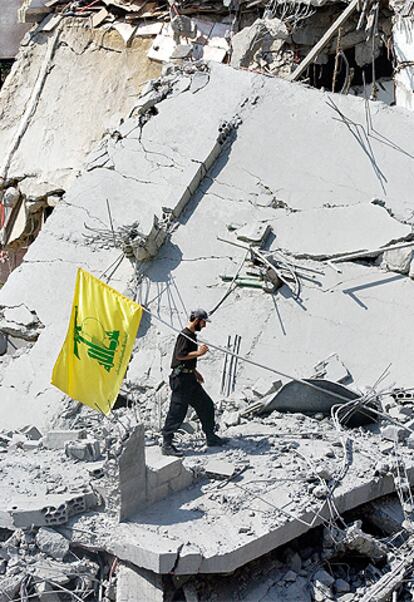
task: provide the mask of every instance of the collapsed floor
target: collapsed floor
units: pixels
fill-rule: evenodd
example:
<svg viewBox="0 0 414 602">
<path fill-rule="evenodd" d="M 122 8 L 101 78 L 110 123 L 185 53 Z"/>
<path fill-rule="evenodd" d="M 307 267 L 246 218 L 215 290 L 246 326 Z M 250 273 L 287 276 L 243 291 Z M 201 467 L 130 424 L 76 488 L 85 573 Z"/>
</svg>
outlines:
<svg viewBox="0 0 414 602">
<path fill-rule="evenodd" d="M 126 108 L 123 122 L 110 131 L 92 153 L 0 294 L 1 331 L 19 344 L 1 356 L 2 477 L 6 486 L 0 496 L 0 524 L 5 529 L 2 565 L 5 596 L 33 595 L 48 600 L 74 594 L 81 599 L 134 595 L 137 582 L 150 593 L 142 599 L 227 599 L 241 573 L 249 580 L 249 588 L 240 583 L 239 599 L 381 599 L 371 588 L 385 588 L 387 597 L 404 586 L 409 597 L 413 410 L 411 384 L 413 275 L 411 194 L 414 133 L 409 112 L 345 97 L 339 97 L 224 66 L 193 65 L 165 70 L 164 78 L 145 87 L 143 96 Z M 50 386 L 50 371 L 65 334 L 76 267 L 81 266 L 135 298 L 153 313 L 144 320 L 117 409 L 110 420 L 75 404 Z M 225 365 L 224 354 L 211 351 L 201 365 L 208 389 L 217 401 L 221 431 L 232 438 L 229 448 L 213 456 L 205 450 L 197 422 L 189 418 L 182 437 L 187 459 L 163 460 L 156 445 L 169 396 L 166 384 L 174 333 L 170 327 L 181 328 L 191 306 L 202 305 L 215 312 L 205 337 L 220 346 L 237 345 L 241 355 L 282 373 L 269 375 L 260 366 L 239 362 Z M 282 414 L 276 408 L 267 417 L 261 414 L 270 398 L 276 402 L 291 379 L 323 378 L 347 384 L 354 397 L 374 400 L 381 423 L 354 429 L 338 429 L 338 421 L 317 411 Z M 374 542 L 358 525 L 350 531 L 368 545 L 347 574 L 337 568 L 350 551 L 319 543 L 293 560 L 295 544 L 288 543 L 319 524 L 326 526 L 330 534 L 345 539 L 354 517 L 346 529 L 339 515 L 397 489 L 403 519 L 388 533 L 375 532 Z M 258 565 L 244 566 L 270 552 L 262 562 L 259 591 L 249 591 Z M 242 572 L 224 581 L 190 574 Z M 294 546 L 275 562 L 272 551 L 286 544 Z M 224 472 L 224 481 L 206 477 Z M 401 542 L 391 536 L 402 530 Z"/>
</svg>

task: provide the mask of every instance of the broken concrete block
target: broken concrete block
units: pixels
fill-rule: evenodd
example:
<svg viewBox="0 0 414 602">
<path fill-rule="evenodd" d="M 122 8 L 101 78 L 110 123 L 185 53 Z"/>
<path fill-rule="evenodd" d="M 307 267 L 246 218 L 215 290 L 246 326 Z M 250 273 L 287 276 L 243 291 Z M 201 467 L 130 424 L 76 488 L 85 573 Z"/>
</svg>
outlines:
<svg viewBox="0 0 414 602">
<path fill-rule="evenodd" d="M 336 579 L 334 585 L 335 591 L 338 593 L 345 593 L 350 592 L 350 586 L 348 582 L 342 579 Z"/>
<path fill-rule="evenodd" d="M 29 341 L 36 341 L 43 326 L 34 311 L 30 311 L 25 305 L 21 304 L 13 307 L 5 307 L 0 310 L 0 331 L 5 334 Z"/>
<path fill-rule="evenodd" d="M 276 18 L 272 19 L 258 19 L 249 27 L 243 29 L 232 37 L 231 43 L 232 47 L 231 66 L 238 69 L 242 67 L 249 67 L 256 59 L 256 55 L 265 56 L 269 53 L 269 61 L 273 60 L 272 56 L 280 50 L 288 36 L 287 28 L 281 20 Z"/>
<path fill-rule="evenodd" d="M 127 441 L 121 454 L 118 460 L 119 474 L 120 506 L 119 513 L 120 521 L 125 520 L 136 512 L 145 505 L 146 497 L 146 480 L 144 426 L 142 425 L 137 425 Z"/>
<path fill-rule="evenodd" d="M 31 440 L 36 441 L 40 440 L 42 438 L 42 434 L 37 427 L 33 425 L 29 425 L 20 430 L 21 433 Z"/>
<path fill-rule="evenodd" d="M 319 580 L 315 580 L 312 585 L 312 589 L 313 599 L 316 602 L 325 602 L 333 598 L 331 588 L 320 581 Z"/>
<path fill-rule="evenodd" d="M 407 439 L 406 442 L 406 444 L 410 449 L 414 449 L 414 433 L 411 433 Z"/>
<path fill-rule="evenodd" d="M 56 586 L 54 586 L 47 582 L 44 581 L 39 583 L 35 583 L 34 586 L 35 591 L 38 597 L 39 602 L 61 602 L 62 598 L 59 595 L 56 590 Z"/>
<path fill-rule="evenodd" d="M 237 232 L 237 239 L 246 242 L 250 244 L 260 245 L 262 241 L 266 238 L 269 233 L 271 228 L 268 224 L 261 222 L 254 222 L 248 224 L 241 228 Z"/>
<path fill-rule="evenodd" d="M 235 465 L 229 462 L 224 461 L 220 460 L 209 460 L 204 467 L 206 474 L 220 477 L 224 478 L 228 478 L 232 477 L 236 469 Z"/>
<path fill-rule="evenodd" d="M 39 549 L 48 556 L 56 560 L 63 560 L 69 550 L 69 541 L 64 536 L 52 529 L 48 528 L 40 528 L 36 536 L 36 544 Z"/>
<path fill-rule="evenodd" d="M 318 476 L 322 479 L 326 481 L 328 481 L 332 479 L 334 475 L 333 471 L 328 467 L 324 466 L 318 466 L 315 471 Z"/>
<path fill-rule="evenodd" d="M 409 435 L 409 431 L 401 427 L 391 424 L 381 428 L 381 436 L 385 439 L 395 442 L 400 442 L 405 440 Z"/>
<path fill-rule="evenodd" d="M 16 596 L 19 591 L 21 583 L 24 578 L 24 574 L 22 573 L 18 575 L 2 577 L 0 587 L 0 602 L 9 602 L 12 600 L 16 599 Z"/>
<path fill-rule="evenodd" d="M 159 486 L 170 481 L 179 476 L 182 469 L 182 460 L 179 458 L 168 456 L 163 456 L 159 447 L 157 446 L 150 447 L 147 447 L 145 451 L 146 463 L 149 473 L 150 473 L 151 485 L 155 486 Z"/>
<path fill-rule="evenodd" d="M 76 430 L 61 430 L 49 431 L 45 436 L 43 440 L 43 444 L 45 448 L 52 449 L 64 449 L 66 444 L 71 441 L 77 441 L 75 440 L 85 439 L 86 435 L 86 431 L 82 429 Z"/>
<path fill-rule="evenodd" d="M 413 257 L 413 251 L 411 247 L 405 247 L 407 248 L 393 249 L 395 250 L 385 251 L 382 256 L 381 268 L 392 271 L 404 274 L 409 274 L 411 262 Z"/>
<path fill-rule="evenodd" d="M 387 555 L 387 546 L 371 535 L 363 532 L 361 528 L 362 522 L 358 520 L 347 528 L 341 541 L 338 542 L 340 547 L 344 547 L 345 550 L 357 552 L 363 556 L 366 556 L 375 560 L 379 560 L 383 558 Z"/>
<path fill-rule="evenodd" d="M 240 416 L 239 412 L 235 411 L 229 412 L 231 411 L 225 411 L 222 416 L 220 422 L 226 426 L 229 427 L 238 425 L 240 422 Z"/>
<path fill-rule="evenodd" d="M 116 602 L 135 602 L 138 600 L 156 602 L 163 602 L 164 598 L 162 576 L 147 570 L 137 567 L 131 568 L 122 563 L 120 563 L 117 573 L 117 579 Z"/>
<path fill-rule="evenodd" d="M 270 377 L 260 377 L 254 384 L 252 387 L 252 390 L 255 395 L 259 397 L 264 397 L 279 390 L 282 386 L 282 382 L 279 380 L 275 380 Z"/>
<path fill-rule="evenodd" d="M 31 451 L 39 449 L 41 445 L 41 442 L 39 441 L 34 441 L 28 440 L 24 442 L 23 441 L 23 446 L 22 446 L 25 451 Z"/>
<path fill-rule="evenodd" d="M 334 382 L 343 383 L 347 382 L 351 376 L 349 371 L 336 353 L 329 356 L 325 359 L 317 363 L 314 367 L 315 372 L 313 378 L 323 378 Z"/>
<path fill-rule="evenodd" d="M 330 587 L 334 584 L 335 580 L 328 572 L 322 569 L 320 569 L 313 575 L 313 579 L 314 581 L 318 581 L 324 585 L 328 587 Z"/>
<path fill-rule="evenodd" d="M 71 441 L 65 444 L 65 454 L 69 457 L 74 459 L 93 462 L 98 460 L 101 455 L 100 444 L 98 440 L 91 439 L 87 439 L 82 441 Z"/>
</svg>

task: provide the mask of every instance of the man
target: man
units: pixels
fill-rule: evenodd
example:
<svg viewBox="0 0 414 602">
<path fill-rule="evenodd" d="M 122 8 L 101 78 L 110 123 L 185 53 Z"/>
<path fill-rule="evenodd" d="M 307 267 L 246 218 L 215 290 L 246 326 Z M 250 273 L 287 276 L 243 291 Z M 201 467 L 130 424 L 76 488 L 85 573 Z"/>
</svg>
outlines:
<svg viewBox="0 0 414 602">
<path fill-rule="evenodd" d="M 197 368 L 197 360 L 208 352 L 208 346 L 203 344 L 198 345 L 196 333 L 204 328 L 209 320 L 207 312 L 202 309 L 197 309 L 191 312 L 188 324 L 178 336 L 174 348 L 171 365 L 170 385 L 172 392 L 170 406 L 162 432 L 163 436 L 162 454 L 179 457 L 183 455 L 173 444 L 174 433 L 179 429 L 186 415 L 189 405 L 194 408 L 201 422 L 202 428 L 206 436 L 206 442 L 208 446 L 223 446 L 227 441 L 215 435 L 214 405 L 212 400 L 202 387 L 204 380 Z"/>
</svg>

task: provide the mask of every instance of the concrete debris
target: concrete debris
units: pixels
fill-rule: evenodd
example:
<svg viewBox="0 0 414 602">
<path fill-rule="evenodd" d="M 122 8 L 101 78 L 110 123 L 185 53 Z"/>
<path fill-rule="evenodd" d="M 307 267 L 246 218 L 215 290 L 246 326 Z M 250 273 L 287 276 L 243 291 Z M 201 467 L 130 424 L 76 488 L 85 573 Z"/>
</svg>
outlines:
<svg viewBox="0 0 414 602">
<path fill-rule="evenodd" d="M 42 443 L 46 448 L 51 449 L 64 449 L 67 443 L 73 441 L 82 440 L 86 438 L 86 431 L 83 429 L 76 430 L 56 430 L 47 432 L 42 441 Z"/>
<path fill-rule="evenodd" d="M 383 254 L 382 258 L 381 267 L 389 271 L 392 271 L 403 274 L 408 274 L 410 270 L 410 267 L 413 256 L 413 252 L 411 248 L 404 248 L 391 251 L 387 251 Z"/>
<path fill-rule="evenodd" d="M 356 552 L 361 555 L 370 558 L 374 561 L 378 561 L 386 557 L 388 550 L 386 545 L 369 534 L 362 531 L 361 526 L 363 522 L 359 520 L 347 527 L 346 531 L 335 530 L 331 533 L 327 533 L 326 538 L 332 540 L 335 546 L 336 552 L 342 554 L 352 552 Z"/>
<path fill-rule="evenodd" d="M 138 595 L 140 599 L 155 602 L 164 602 L 164 591 L 162 577 L 153 573 L 137 568 L 131 568 L 122 563 L 120 563 L 117 574 L 116 602 L 134 602 Z"/>
<path fill-rule="evenodd" d="M 69 551 L 69 542 L 65 537 L 52 529 L 48 528 L 40 528 L 36 536 L 36 544 L 41 551 L 55 560 L 63 560 Z"/>
<path fill-rule="evenodd" d="M 0 146 L 5 149 L 0 170 L 0 280 L 0 381 L 2 401 L 0 444 L 0 600 L 35 598 L 47 602 L 77 598 L 124 602 L 141 599 L 195 602 L 238 600 L 313 601 L 385 600 L 398 591 L 404 602 L 412 599 L 414 507 L 411 490 L 414 479 L 414 395 L 412 391 L 411 280 L 414 276 L 412 191 L 413 124 L 409 113 L 347 95 L 350 90 L 378 99 L 378 81 L 391 76 L 391 37 L 399 41 L 397 82 L 410 73 L 392 15 L 409 16 L 371 2 L 293 4 L 219 0 L 191 4 L 111 0 L 83 2 L 25 0 L 18 15 L 34 25 L 5 81 L 0 71 Z M 66 332 L 74 274 L 80 265 L 145 306 L 146 312 L 115 410 L 107 417 L 75 402 L 50 385 L 50 370 Z M 190 306 L 197 306 L 200 298 L 213 316 L 206 338 L 212 345 L 199 367 L 215 402 L 218 431 L 230 439 L 222 448 L 206 448 L 200 425 L 190 412 L 177 435 L 184 458 L 164 456 L 158 444 L 168 403 L 171 343 Z M 404 103 L 411 106 L 412 82 L 407 83 Z M 288 82 L 299 77 L 320 91 Z"/>
<path fill-rule="evenodd" d="M 402 441 L 408 438 L 410 434 L 410 430 L 391 424 L 381 429 L 381 434 L 384 439 L 397 443 Z"/>
<path fill-rule="evenodd" d="M 349 381 L 351 377 L 350 373 L 337 354 L 333 353 L 325 359 L 317 363 L 314 367 L 314 373 L 311 378 L 325 378 L 328 380 L 339 383 L 345 383 Z"/>
<path fill-rule="evenodd" d="M 224 478 L 231 478 L 235 472 L 236 468 L 235 465 L 228 462 L 215 460 L 210 460 L 205 464 L 204 468 L 207 475 Z"/>
<path fill-rule="evenodd" d="M 288 30 L 284 22 L 277 18 L 273 19 L 258 19 L 249 27 L 244 28 L 233 36 L 232 41 L 232 45 L 231 66 L 235 68 L 253 68 L 262 67 L 267 64 L 273 65 L 280 57 L 279 53 L 284 45 L 285 41 L 289 39 L 289 35 Z"/>
<path fill-rule="evenodd" d="M 20 305 L 15 307 L 4 307 L 0 309 L 0 331 L 4 334 L 30 341 L 36 341 L 41 331 L 44 326 L 37 317 L 36 312 L 30 310 L 23 305 Z"/>
</svg>

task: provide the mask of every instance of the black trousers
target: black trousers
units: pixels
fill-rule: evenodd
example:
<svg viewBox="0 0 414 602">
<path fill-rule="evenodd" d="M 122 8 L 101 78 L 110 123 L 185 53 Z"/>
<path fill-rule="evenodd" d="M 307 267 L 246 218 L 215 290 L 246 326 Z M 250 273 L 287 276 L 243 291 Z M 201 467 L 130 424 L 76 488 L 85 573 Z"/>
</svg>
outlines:
<svg viewBox="0 0 414 602">
<path fill-rule="evenodd" d="M 203 430 L 207 437 L 211 436 L 214 432 L 214 405 L 212 400 L 197 380 L 193 373 L 183 373 L 170 376 L 170 385 L 172 392 L 170 406 L 162 432 L 164 438 L 167 442 L 171 442 L 174 434 L 180 427 L 185 418 L 189 406 L 193 407 L 200 420 Z"/>
</svg>

